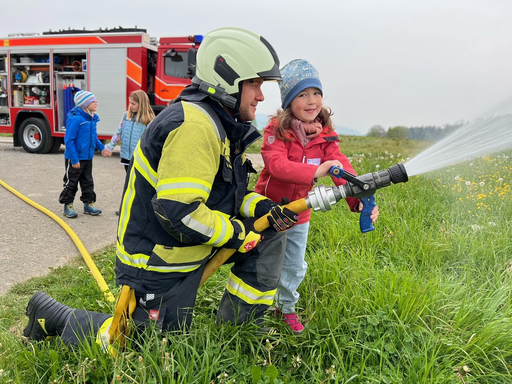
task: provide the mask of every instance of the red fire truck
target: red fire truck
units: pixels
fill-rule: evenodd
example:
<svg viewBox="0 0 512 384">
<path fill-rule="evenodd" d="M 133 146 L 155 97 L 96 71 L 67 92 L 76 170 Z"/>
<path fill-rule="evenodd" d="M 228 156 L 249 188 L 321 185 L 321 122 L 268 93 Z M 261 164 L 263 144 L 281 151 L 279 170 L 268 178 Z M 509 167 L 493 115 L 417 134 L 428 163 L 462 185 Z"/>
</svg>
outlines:
<svg viewBox="0 0 512 384">
<path fill-rule="evenodd" d="M 67 112 L 74 106 L 73 95 L 78 90 L 87 90 L 93 92 L 99 103 L 98 113 L 100 117 L 98 132 L 99 140 L 108 140 L 113 135 L 128 104 L 128 96 L 132 91 L 141 89 L 147 92 L 154 110 L 157 114 L 190 83 L 189 68 L 195 61 L 194 53 L 202 41 L 202 36 L 152 38 L 142 29 L 130 29 L 116 28 L 111 30 L 88 31 L 73 30 L 32 34 L 15 34 L 3 39 L 3 47 L 0 42 L 0 133 L 12 133 L 14 146 L 22 146 L 29 153 L 41 153 L 56 152 L 63 142 Z"/>
</svg>

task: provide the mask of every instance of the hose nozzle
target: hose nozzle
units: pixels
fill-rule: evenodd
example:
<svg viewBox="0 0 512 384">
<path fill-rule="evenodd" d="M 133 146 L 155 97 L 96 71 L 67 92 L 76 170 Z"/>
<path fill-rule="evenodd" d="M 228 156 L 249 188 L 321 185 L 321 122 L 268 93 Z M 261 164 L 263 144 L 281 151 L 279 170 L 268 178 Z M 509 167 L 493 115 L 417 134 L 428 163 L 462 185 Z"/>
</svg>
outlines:
<svg viewBox="0 0 512 384">
<path fill-rule="evenodd" d="M 316 211 L 320 211 L 324 212 L 330 210 L 332 205 L 336 204 L 340 200 L 349 197 L 362 198 L 374 195 L 376 190 L 388 186 L 408 181 L 408 176 L 405 167 L 401 162 L 387 169 L 372 173 L 356 176 L 349 173 L 340 168 L 335 167 L 336 173 L 331 170 L 332 174 L 344 179 L 348 180 L 347 183 L 338 187 L 326 187 L 323 185 L 319 185 L 310 191 L 306 199 L 307 207 Z"/>
<path fill-rule="evenodd" d="M 403 163 L 398 163 L 398 164 L 391 167 L 387 170 L 389 172 L 391 181 L 394 184 L 400 183 L 409 181 L 408 180 L 408 176 L 405 167 Z"/>
</svg>

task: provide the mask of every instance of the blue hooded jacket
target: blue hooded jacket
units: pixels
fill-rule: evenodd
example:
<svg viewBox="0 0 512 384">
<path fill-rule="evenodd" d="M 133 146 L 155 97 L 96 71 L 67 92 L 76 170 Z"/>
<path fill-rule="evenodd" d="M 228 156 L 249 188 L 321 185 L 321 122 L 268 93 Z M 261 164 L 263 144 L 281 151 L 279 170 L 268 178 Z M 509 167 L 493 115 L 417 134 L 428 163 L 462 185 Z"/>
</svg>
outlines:
<svg viewBox="0 0 512 384">
<path fill-rule="evenodd" d="M 98 115 L 92 116 L 79 107 L 75 107 L 69 111 L 66 120 L 66 131 L 64 140 L 65 148 L 65 159 L 69 159 L 73 165 L 82 160 L 90 160 L 94 157 L 94 153 L 97 148 L 101 152 L 105 147 L 98 138 L 97 133 L 97 122 L 100 121 Z"/>
</svg>

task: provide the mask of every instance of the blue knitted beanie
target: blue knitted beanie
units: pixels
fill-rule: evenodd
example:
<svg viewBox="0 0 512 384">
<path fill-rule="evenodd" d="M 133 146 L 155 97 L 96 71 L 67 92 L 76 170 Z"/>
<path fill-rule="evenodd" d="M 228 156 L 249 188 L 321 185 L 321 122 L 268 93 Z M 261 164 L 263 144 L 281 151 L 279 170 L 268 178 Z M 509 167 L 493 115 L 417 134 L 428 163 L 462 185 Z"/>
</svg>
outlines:
<svg viewBox="0 0 512 384">
<path fill-rule="evenodd" d="M 318 72 L 307 60 L 297 59 L 288 63 L 280 70 L 282 79 L 279 83 L 281 94 L 282 106 L 283 110 L 287 108 L 298 94 L 304 90 L 311 87 L 319 89 L 323 97 L 322 85 L 320 81 Z"/>
<path fill-rule="evenodd" d="M 91 92 L 82 90 L 82 91 L 77 92 L 74 97 L 74 101 L 76 105 L 77 106 L 83 109 L 87 108 L 92 102 L 97 101 L 95 97 Z"/>
</svg>

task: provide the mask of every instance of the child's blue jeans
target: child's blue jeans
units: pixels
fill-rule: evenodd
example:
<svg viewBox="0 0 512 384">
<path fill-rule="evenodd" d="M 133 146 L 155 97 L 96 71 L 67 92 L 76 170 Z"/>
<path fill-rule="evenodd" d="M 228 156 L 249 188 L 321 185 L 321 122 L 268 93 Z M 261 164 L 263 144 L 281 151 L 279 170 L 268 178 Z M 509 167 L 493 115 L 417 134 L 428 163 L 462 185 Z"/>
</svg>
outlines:
<svg viewBox="0 0 512 384">
<path fill-rule="evenodd" d="M 276 295 L 276 305 L 279 309 L 281 313 L 295 313 L 295 306 L 299 299 L 299 295 L 297 289 L 303 280 L 307 271 L 308 265 L 305 259 L 305 254 L 309 228 L 309 222 L 302 224 L 297 224 L 285 232 L 287 236 L 286 248 L 281 276 Z"/>
</svg>

